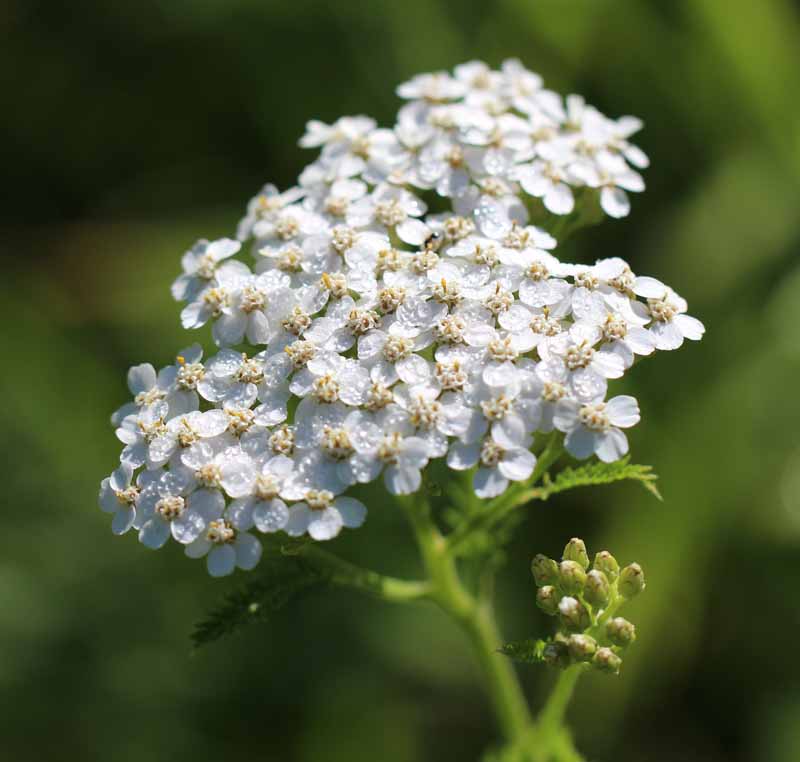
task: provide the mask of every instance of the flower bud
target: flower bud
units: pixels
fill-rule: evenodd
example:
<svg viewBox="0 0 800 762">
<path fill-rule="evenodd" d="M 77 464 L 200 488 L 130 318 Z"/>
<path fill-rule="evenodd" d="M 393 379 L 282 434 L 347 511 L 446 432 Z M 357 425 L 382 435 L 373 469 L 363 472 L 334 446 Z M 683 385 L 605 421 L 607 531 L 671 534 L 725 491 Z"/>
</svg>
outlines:
<svg viewBox="0 0 800 762">
<path fill-rule="evenodd" d="M 584 589 L 584 596 L 586 601 L 596 608 L 603 608 L 608 604 L 610 593 L 610 585 L 608 579 L 604 573 L 594 568 L 587 574 Z"/>
<path fill-rule="evenodd" d="M 558 604 L 560 599 L 560 595 L 555 587 L 550 585 L 545 585 L 537 590 L 536 601 L 538 607 L 546 614 L 552 616 L 558 614 Z"/>
<path fill-rule="evenodd" d="M 568 630 L 578 632 L 585 630 L 590 626 L 591 620 L 588 612 L 584 605 L 575 598 L 567 596 L 560 600 L 558 607 L 561 623 Z"/>
<path fill-rule="evenodd" d="M 581 565 L 574 561 L 566 560 L 559 563 L 559 584 L 563 591 L 568 595 L 576 595 L 582 592 L 586 579 L 586 573 Z"/>
<path fill-rule="evenodd" d="M 569 652 L 566 644 L 559 641 L 554 641 L 546 645 L 542 654 L 542 658 L 545 663 L 551 666 L 566 667 L 570 665 L 570 661 Z"/>
<path fill-rule="evenodd" d="M 644 590 L 646 585 L 643 571 L 641 567 L 638 563 L 632 563 L 622 569 L 619 576 L 618 589 L 621 595 L 628 599 L 632 598 Z"/>
<path fill-rule="evenodd" d="M 592 660 L 593 666 L 602 671 L 614 674 L 618 674 L 623 660 L 609 648 L 605 647 L 600 647 L 595 653 Z"/>
<path fill-rule="evenodd" d="M 616 617 L 607 622 L 606 627 L 606 633 L 609 639 L 613 644 L 624 648 L 634 641 L 636 636 L 635 627 L 631 622 L 621 617 Z"/>
<path fill-rule="evenodd" d="M 535 580 L 536 585 L 540 587 L 550 585 L 555 585 L 558 581 L 558 565 L 556 561 L 542 554 L 537 554 L 531 562 L 531 570 Z"/>
<path fill-rule="evenodd" d="M 596 554 L 594 562 L 594 569 L 603 572 L 612 584 L 619 576 L 619 565 L 613 555 L 607 551 L 602 551 Z"/>
<path fill-rule="evenodd" d="M 597 643 L 595 639 L 590 636 L 581 634 L 572 634 L 567 641 L 569 652 L 572 657 L 575 661 L 589 661 L 593 656 L 597 649 Z"/>
<path fill-rule="evenodd" d="M 584 570 L 588 568 L 589 564 L 589 559 L 584 541 L 579 538 L 572 538 L 565 547 L 562 558 L 566 561 L 567 560 L 578 563 Z"/>
</svg>

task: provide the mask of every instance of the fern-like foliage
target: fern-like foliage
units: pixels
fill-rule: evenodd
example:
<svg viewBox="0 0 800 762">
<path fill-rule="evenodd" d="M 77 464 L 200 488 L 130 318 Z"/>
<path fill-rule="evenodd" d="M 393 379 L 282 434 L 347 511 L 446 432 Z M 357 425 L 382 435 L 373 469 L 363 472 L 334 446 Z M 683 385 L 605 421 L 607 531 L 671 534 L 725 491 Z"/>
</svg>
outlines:
<svg viewBox="0 0 800 762">
<path fill-rule="evenodd" d="M 274 613 L 288 604 L 310 588 L 328 584 L 332 573 L 309 560 L 302 555 L 294 553 L 291 547 L 271 553 L 266 552 L 259 566 L 258 576 L 238 590 L 231 593 L 196 626 L 192 635 L 192 642 L 196 649 L 237 631 L 247 624 L 265 621 Z"/>
<path fill-rule="evenodd" d="M 448 539 L 451 549 L 462 557 L 474 555 L 476 545 L 489 547 L 502 545 L 503 533 L 497 535 L 498 528 L 505 526 L 508 521 L 517 515 L 515 509 L 536 500 L 546 500 L 554 494 L 579 487 L 610 484 L 618 481 L 631 480 L 637 482 L 658 499 L 662 499 L 656 484 L 657 477 L 650 466 L 630 463 L 630 458 L 626 457 L 612 463 L 595 462 L 563 468 L 554 478 L 545 472 L 537 486 L 527 486 L 521 483 L 513 485 L 501 496 L 488 502 L 472 503 L 470 509 L 459 511 L 459 519 Z"/>
<path fill-rule="evenodd" d="M 568 467 L 559 472 L 553 480 L 546 473 L 539 486 L 523 492 L 514 502 L 518 505 L 533 499 L 545 500 L 554 494 L 578 487 L 608 484 L 624 480 L 632 480 L 637 482 L 653 495 L 661 501 L 662 497 L 656 485 L 657 476 L 653 471 L 651 466 L 630 463 L 630 456 L 625 457 L 612 463 L 594 462 L 575 467 Z"/>
<path fill-rule="evenodd" d="M 509 642 L 500 647 L 499 652 L 517 661 L 530 664 L 541 663 L 544 659 L 544 651 L 547 644 L 546 640 L 530 638 L 525 640 Z"/>
</svg>

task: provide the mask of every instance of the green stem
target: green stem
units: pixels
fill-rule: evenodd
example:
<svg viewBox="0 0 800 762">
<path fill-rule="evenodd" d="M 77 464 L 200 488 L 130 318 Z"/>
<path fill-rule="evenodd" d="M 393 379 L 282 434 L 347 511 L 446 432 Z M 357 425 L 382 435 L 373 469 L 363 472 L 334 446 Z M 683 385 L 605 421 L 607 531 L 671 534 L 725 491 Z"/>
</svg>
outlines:
<svg viewBox="0 0 800 762">
<path fill-rule="evenodd" d="M 504 735 L 511 742 L 519 741 L 531 726 L 531 719 L 526 700 L 511 662 L 497 652 L 502 640 L 497 629 L 489 597 L 478 600 L 466 590 L 459 576 L 454 558 L 448 551 L 447 542 L 431 519 L 429 507 L 422 497 L 401 500 L 405 508 L 418 544 L 423 563 L 430 577 L 431 597 L 441 608 L 458 622 L 469 637 L 482 670 L 497 719 Z"/>
<path fill-rule="evenodd" d="M 536 738 L 539 749 L 546 753 L 564 743 L 565 717 L 568 706 L 579 678 L 587 668 L 587 664 L 575 664 L 560 673 L 544 706 L 536 719 Z M 587 634 L 597 639 L 601 637 L 607 623 L 624 600 L 613 590 L 611 599 L 593 626 L 587 630 Z M 575 753 L 575 759 L 581 758 Z"/>
<path fill-rule="evenodd" d="M 313 546 L 307 546 L 302 549 L 302 554 L 316 566 L 329 572 L 331 582 L 338 585 L 355 589 L 391 602 L 407 602 L 431 597 L 432 589 L 429 581 L 409 581 L 388 576 L 354 565 L 328 552 Z"/>
<path fill-rule="evenodd" d="M 578 664 L 567 668 L 561 672 L 545 705 L 537 718 L 538 740 L 544 747 L 557 740 L 562 728 L 567 708 L 578 680 L 584 669 L 584 665 Z"/>
</svg>

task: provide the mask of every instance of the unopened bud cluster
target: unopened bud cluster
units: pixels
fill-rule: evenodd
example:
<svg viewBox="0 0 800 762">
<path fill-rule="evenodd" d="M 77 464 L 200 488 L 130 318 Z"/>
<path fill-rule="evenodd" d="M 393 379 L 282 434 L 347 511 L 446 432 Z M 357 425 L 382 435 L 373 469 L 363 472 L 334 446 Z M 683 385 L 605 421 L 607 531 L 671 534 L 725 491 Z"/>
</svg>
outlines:
<svg viewBox="0 0 800 762">
<path fill-rule="evenodd" d="M 560 562 L 541 554 L 533 559 L 531 567 L 537 588 L 536 603 L 543 612 L 558 619 L 559 629 L 544 648 L 544 661 L 563 668 L 578 663 L 586 663 L 599 670 L 616 674 L 621 668 L 623 651 L 636 639 L 635 626 L 629 621 L 614 614 L 623 603 L 639 594 L 645 587 L 644 573 L 640 565 L 634 562 L 622 568 L 608 550 L 597 553 L 590 569 L 590 560 L 584 542 L 576 537 L 567 543 Z"/>
</svg>

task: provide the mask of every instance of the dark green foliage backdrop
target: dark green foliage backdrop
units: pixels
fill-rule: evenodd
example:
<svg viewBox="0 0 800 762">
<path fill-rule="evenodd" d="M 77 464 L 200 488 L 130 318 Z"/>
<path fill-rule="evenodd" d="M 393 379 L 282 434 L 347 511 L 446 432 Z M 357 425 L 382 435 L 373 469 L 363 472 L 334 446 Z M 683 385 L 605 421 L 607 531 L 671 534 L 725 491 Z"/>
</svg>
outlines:
<svg viewBox="0 0 800 762">
<path fill-rule="evenodd" d="M 622 560 L 638 559 L 649 573 L 648 593 L 630 610 L 641 634 L 620 679 L 586 678 L 572 712 L 579 746 L 598 758 L 631 762 L 796 762 L 800 754 L 800 667 L 796 658 L 800 572 L 800 298 L 800 11 L 790 0 L 501 0 L 495 3 L 433 0 L 375 3 L 250 0 L 144 0 L 136 2 L 9 0 L 0 14 L 6 38 L 0 50 L 4 276 L 0 288 L 6 361 L 0 384 L 4 507 L 0 562 L 0 734 L 3 759 L 19 762 L 183 760 L 410 761 L 473 759 L 494 734 L 470 655 L 459 634 L 430 607 L 395 608 L 335 590 L 308 596 L 271 622 L 189 657 L 191 625 L 238 580 L 212 581 L 174 547 L 154 555 L 129 538 L 114 539 L 95 503 L 98 480 L 113 468 L 117 446 L 106 417 L 123 400 L 125 368 L 144 359 L 164 364 L 185 343 L 168 289 L 181 253 L 195 238 L 230 233 L 247 198 L 267 179 L 286 186 L 309 157 L 294 146 L 306 119 L 367 112 L 387 123 L 398 106 L 392 87 L 412 74 L 480 56 L 494 64 L 517 55 L 557 90 L 581 92 L 610 115 L 633 113 L 647 121 L 640 143 L 654 161 L 629 219 L 582 232 L 564 248 L 579 262 L 614 254 L 675 285 L 710 329 L 704 342 L 642 364 L 629 381 L 645 416 L 632 438 L 635 460 L 656 465 L 665 503 L 628 484 L 564 495 L 535 507 L 522 525 L 499 583 L 501 617 L 508 639 L 522 639 L 544 624 L 535 613 L 527 560 L 536 550 L 555 554 L 569 535 L 581 534 L 594 551 L 609 544 Z M 391 573 L 414 575 L 415 557 L 402 519 L 375 497 L 366 528 L 334 543 L 343 555 Z M 538 701 L 552 676 L 530 667 L 525 688 Z"/>
</svg>

